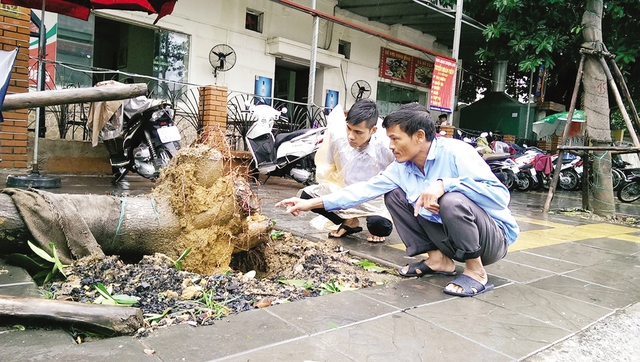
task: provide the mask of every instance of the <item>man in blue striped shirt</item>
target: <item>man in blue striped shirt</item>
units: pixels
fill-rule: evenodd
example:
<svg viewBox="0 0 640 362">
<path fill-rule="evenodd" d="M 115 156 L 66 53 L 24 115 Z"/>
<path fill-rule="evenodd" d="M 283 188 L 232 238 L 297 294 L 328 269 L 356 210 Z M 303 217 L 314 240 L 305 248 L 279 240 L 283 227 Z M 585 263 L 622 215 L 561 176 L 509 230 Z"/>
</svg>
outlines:
<svg viewBox="0 0 640 362">
<path fill-rule="evenodd" d="M 329 211 L 349 208 L 382 195 L 408 255 L 426 254 L 425 259 L 398 269 L 400 275 L 410 277 L 431 274 L 455 275 L 455 261 L 464 263 L 464 271 L 443 288 L 444 293 L 460 296 L 473 296 L 494 289 L 483 266 L 500 260 L 506 255 L 508 246 L 515 241 L 519 233 L 519 228 L 509 209 L 510 193 L 491 171 L 489 167 L 471 145 L 451 138 L 435 137 L 435 124 L 428 111 L 416 102 L 402 106 L 385 118 L 382 125 L 386 130 L 395 159 L 385 170 L 367 181 L 348 186 L 337 192 L 317 198 L 306 200 L 291 198 L 280 201 L 276 206 L 285 206 L 288 212 L 295 216 L 301 212 L 321 207 Z"/>
</svg>

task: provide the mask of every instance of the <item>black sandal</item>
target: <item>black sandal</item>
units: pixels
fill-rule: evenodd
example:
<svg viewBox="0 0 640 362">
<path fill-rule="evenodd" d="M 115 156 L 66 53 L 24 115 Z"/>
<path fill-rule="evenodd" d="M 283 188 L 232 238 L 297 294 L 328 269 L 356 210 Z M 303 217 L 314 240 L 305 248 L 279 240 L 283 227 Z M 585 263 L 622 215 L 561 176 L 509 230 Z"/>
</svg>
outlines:
<svg viewBox="0 0 640 362">
<path fill-rule="evenodd" d="M 345 237 L 352 234 L 360 232 L 363 230 L 362 227 L 358 227 L 352 228 L 348 226 L 344 225 L 340 225 L 340 226 L 335 232 L 337 233 L 341 230 L 345 230 L 345 233 L 339 236 L 333 236 L 331 231 L 328 235 L 329 238 L 338 238 Z"/>
<path fill-rule="evenodd" d="M 426 260 L 421 260 L 421 261 L 405 265 L 409 267 L 406 273 L 403 273 L 402 270 L 404 267 L 396 269 L 399 275 L 405 277 L 421 277 L 428 274 L 432 275 L 435 274 L 439 275 L 452 276 L 456 275 L 455 269 L 453 272 L 437 271 L 432 269 L 426 265 Z"/>
</svg>

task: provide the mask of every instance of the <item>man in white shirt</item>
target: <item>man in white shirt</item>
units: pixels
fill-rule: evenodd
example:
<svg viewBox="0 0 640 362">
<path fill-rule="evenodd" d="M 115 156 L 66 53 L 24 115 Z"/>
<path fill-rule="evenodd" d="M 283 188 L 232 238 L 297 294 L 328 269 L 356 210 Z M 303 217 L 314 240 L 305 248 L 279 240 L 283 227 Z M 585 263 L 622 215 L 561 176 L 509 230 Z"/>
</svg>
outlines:
<svg viewBox="0 0 640 362">
<path fill-rule="evenodd" d="M 316 156 L 317 173 L 316 178 L 319 184 L 306 187 L 300 193 L 301 198 L 308 199 L 329 194 L 351 184 L 367 180 L 384 170 L 395 159 L 385 140 L 376 136 L 378 117 L 377 107 L 374 101 L 367 99 L 363 99 L 356 102 L 349 111 L 346 118 L 346 134 L 339 132 L 329 132 L 329 137 L 324 139 L 326 152 L 319 152 Z M 328 236 L 332 238 L 342 237 L 362 231 L 358 217 L 366 217 L 367 227 L 369 234 L 366 240 L 372 243 L 382 243 L 392 231 L 393 227 L 391 217 L 385 207 L 383 197 L 375 199 L 352 208 L 333 212 L 329 212 L 322 208 L 310 210 L 326 217 L 335 224 L 339 226 L 338 230 L 330 232 Z"/>
</svg>

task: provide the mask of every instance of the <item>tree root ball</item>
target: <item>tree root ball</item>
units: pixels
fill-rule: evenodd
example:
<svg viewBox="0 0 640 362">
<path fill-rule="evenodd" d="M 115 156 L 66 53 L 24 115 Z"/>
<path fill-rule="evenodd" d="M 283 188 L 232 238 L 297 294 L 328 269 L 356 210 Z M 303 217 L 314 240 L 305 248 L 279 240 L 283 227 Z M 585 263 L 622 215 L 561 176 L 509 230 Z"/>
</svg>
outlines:
<svg viewBox="0 0 640 362">
<path fill-rule="evenodd" d="M 232 253 L 247 250 L 269 240 L 272 224 L 269 219 L 259 212 L 257 196 L 253 193 L 245 175 L 241 175 L 231 167 L 231 162 L 225 158 L 221 152 L 206 145 L 200 144 L 181 149 L 168 167 L 162 172 L 152 193 L 155 198 L 166 201 L 180 221 L 182 232 L 172 247 L 177 255 L 191 247 L 191 252 L 183 263 L 186 270 L 203 274 L 213 274 L 228 271 Z"/>
</svg>

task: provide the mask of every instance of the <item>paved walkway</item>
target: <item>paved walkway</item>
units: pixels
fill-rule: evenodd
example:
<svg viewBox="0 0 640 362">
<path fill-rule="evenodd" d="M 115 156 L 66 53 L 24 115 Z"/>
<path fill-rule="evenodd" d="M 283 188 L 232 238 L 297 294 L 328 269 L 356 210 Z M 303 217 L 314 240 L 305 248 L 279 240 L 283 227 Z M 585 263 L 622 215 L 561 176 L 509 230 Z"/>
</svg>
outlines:
<svg viewBox="0 0 640 362">
<path fill-rule="evenodd" d="M 181 325 L 155 331 L 148 337 L 137 339 L 125 336 L 76 345 L 71 337 L 63 331 L 0 331 L 0 361 L 54 360 L 77 361 L 210 361 L 446 361 L 589 360 L 626 360 L 621 355 L 609 354 L 617 346 L 599 347 L 606 354 L 599 359 L 598 351 L 590 351 L 592 359 L 579 358 L 578 343 L 567 352 L 558 345 L 556 354 L 540 352 L 563 340 L 569 341 L 626 312 L 628 317 L 616 320 L 632 321 L 631 331 L 639 330 L 640 308 L 632 306 L 640 300 L 640 229 L 560 215 L 541 215 L 540 208 L 547 194 L 533 193 L 513 193 L 512 209 L 523 231 L 505 259 L 487 268 L 496 290 L 473 298 L 456 298 L 442 293 L 442 288 L 452 277 L 434 276 L 408 279 L 378 287 L 317 297 L 230 316 L 212 326 L 196 327 Z M 293 181 L 273 179 L 256 189 L 262 200 L 264 214 L 276 221 L 277 227 L 311 239 L 324 240 L 327 235 L 310 227 L 309 222 L 315 215 L 307 212 L 297 219 L 272 206 L 276 201 L 294 194 L 300 185 Z M 404 253 L 403 246 L 395 233 L 383 244 L 368 244 L 365 231 L 353 237 L 338 239 L 352 253 L 383 264 L 396 267 L 411 261 Z M 0 272 L 0 294 L 28 294 L 30 280 L 20 269 L 8 268 L 8 272 Z M 84 183 L 83 190 L 90 193 L 119 192 L 106 182 L 69 177 L 57 192 L 66 192 L 70 186 Z M 579 198 L 559 194 L 551 208 L 579 206 Z M 130 178 L 131 194 L 147 192 L 152 185 Z M 609 332 L 629 330 L 611 326 Z M 639 341 L 636 333 L 625 342 Z M 627 213 L 640 214 L 632 205 Z M 145 350 L 154 350 L 153 355 L 145 354 Z"/>
</svg>

